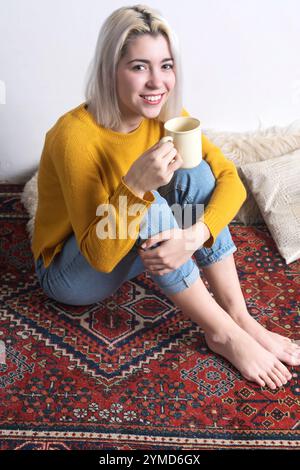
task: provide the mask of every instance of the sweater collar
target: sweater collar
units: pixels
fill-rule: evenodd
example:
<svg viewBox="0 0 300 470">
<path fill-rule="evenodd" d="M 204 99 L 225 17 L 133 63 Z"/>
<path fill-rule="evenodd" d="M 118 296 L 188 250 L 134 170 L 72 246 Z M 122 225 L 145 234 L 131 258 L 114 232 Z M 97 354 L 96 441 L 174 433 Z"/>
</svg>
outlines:
<svg viewBox="0 0 300 470">
<path fill-rule="evenodd" d="M 85 102 L 80 105 L 74 110 L 79 118 L 89 125 L 101 132 L 104 136 L 113 141 L 117 143 L 128 142 L 135 139 L 143 131 L 146 121 L 144 117 L 139 126 L 133 131 L 129 133 L 124 133 L 113 131 L 112 129 L 106 128 L 98 124 L 93 115 L 86 109 L 87 103 Z"/>
</svg>

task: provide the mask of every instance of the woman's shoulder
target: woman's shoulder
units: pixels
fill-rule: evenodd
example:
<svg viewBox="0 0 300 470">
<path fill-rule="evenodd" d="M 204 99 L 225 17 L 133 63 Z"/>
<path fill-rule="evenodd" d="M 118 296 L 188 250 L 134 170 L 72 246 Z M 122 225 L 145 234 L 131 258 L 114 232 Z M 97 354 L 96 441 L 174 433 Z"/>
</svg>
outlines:
<svg viewBox="0 0 300 470">
<path fill-rule="evenodd" d="M 74 125 L 79 123 L 83 121 L 80 120 L 80 116 L 84 109 L 85 103 L 81 103 L 81 104 L 67 111 L 57 118 L 56 122 L 54 124 L 51 128 L 50 131 L 54 128 L 59 127 L 65 127 L 73 124 Z"/>
<path fill-rule="evenodd" d="M 74 140 L 78 141 L 84 141 L 88 139 L 89 134 L 91 130 L 90 128 L 81 117 L 82 110 L 84 107 L 84 102 L 78 106 L 66 112 L 60 116 L 51 128 L 47 131 L 46 135 L 46 139 L 54 140 L 59 140 L 62 142 L 66 142 Z"/>
<path fill-rule="evenodd" d="M 68 161 L 73 162 L 72 164 L 77 165 L 77 162 L 82 160 L 82 155 L 93 154 L 92 142 L 96 139 L 90 134 L 94 131 L 82 120 L 78 114 L 78 112 L 83 105 L 81 105 L 61 115 L 46 134 L 43 152 L 45 158 L 49 158 L 54 161 Z"/>
</svg>

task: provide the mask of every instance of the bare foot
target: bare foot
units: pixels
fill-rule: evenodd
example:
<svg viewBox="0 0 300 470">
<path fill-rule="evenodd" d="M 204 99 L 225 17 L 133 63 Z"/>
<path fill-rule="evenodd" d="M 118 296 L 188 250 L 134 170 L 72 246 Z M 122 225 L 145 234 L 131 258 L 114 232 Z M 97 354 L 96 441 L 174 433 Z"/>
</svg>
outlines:
<svg viewBox="0 0 300 470">
<path fill-rule="evenodd" d="M 287 383 L 292 377 L 287 368 L 277 359 L 275 355 L 265 349 L 253 338 L 245 331 L 233 322 L 233 326 L 229 321 L 228 327 L 228 331 L 224 331 L 213 335 L 205 332 L 205 336 L 208 347 L 213 351 L 229 360 L 241 373 L 246 379 L 257 383 L 261 386 L 268 385 L 271 389 L 275 389 Z"/>
<path fill-rule="evenodd" d="M 280 360 L 289 365 L 294 366 L 300 365 L 300 347 L 289 339 L 276 333 L 269 331 L 261 325 L 249 314 L 248 315 L 237 321 L 238 325 L 250 335 L 266 349 L 273 354 Z"/>
</svg>

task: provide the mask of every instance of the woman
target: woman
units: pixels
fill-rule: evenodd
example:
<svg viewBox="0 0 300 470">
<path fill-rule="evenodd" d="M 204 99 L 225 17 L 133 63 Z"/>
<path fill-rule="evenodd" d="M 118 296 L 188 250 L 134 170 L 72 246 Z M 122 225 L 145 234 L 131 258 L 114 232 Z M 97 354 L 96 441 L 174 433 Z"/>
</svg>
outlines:
<svg viewBox="0 0 300 470">
<path fill-rule="evenodd" d="M 181 103 L 181 68 L 176 37 L 159 13 L 143 5 L 119 8 L 106 20 L 101 30 L 87 87 L 86 102 L 62 116 L 47 134 L 40 164 L 38 183 L 39 199 L 32 247 L 39 281 L 46 294 L 57 301 L 73 305 L 85 305 L 100 301 L 109 296 L 124 282 L 135 277 L 147 269 L 163 292 L 190 318 L 203 328 L 208 347 L 226 358 L 249 380 L 274 389 L 283 385 L 292 377 L 282 361 L 292 366 L 300 363 L 299 350 L 291 341 L 264 329 L 248 313 L 238 280 L 233 254 L 236 249 L 227 226 L 243 203 L 246 193 L 233 164 L 203 135 L 203 161 L 194 169 L 182 169 L 182 158 L 170 142 L 159 144 L 165 120 L 181 114 L 186 115 Z M 170 208 L 174 204 L 204 205 L 204 219 L 194 218 L 191 226 L 180 228 Z M 212 288 L 215 300 L 210 295 L 200 277 L 199 266 Z M 157 207 L 163 216 L 158 223 L 155 214 Z M 194 253 L 197 264 L 190 258 Z M 146 241 L 146 250 L 140 247 Z"/>
</svg>

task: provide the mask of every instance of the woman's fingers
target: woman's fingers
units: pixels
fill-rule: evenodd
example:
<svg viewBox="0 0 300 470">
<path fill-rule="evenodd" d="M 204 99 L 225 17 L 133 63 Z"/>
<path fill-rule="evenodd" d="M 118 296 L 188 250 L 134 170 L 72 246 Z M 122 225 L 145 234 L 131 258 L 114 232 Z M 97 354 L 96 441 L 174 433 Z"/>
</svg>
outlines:
<svg viewBox="0 0 300 470">
<path fill-rule="evenodd" d="M 156 256 L 154 257 L 145 257 L 144 255 L 140 255 L 140 256 L 144 263 L 150 264 L 154 265 L 152 264 L 162 264 L 162 263 L 161 259 Z"/>
<path fill-rule="evenodd" d="M 175 150 L 172 142 L 166 142 L 160 145 L 155 149 L 160 159 L 161 158 L 166 158 L 171 152 Z"/>
<path fill-rule="evenodd" d="M 168 166 L 166 167 L 169 169 L 170 169 L 170 165 L 174 164 L 178 159 L 177 154 L 177 150 L 174 148 L 170 150 L 170 151 L 166 156 L 165 154 L 164 160 L 165 158 Z"/>
<path fill-rule="evenodd" d="M 151 264 L 153 265 L 149 265 L 146 267 L 150 270 L 155 270 L 168 269 L 166 265 L 160 264 Z"/>
<path fill-rule="evenodd" d="M 169 164 L 168 167 L 169 173 L 171 173 L 175 171 L 181 167 L 183 163 L 183 160 L 179 153 L 176 153 L 175 157 L 173 159 Z"/>
<path fill-rule="evenodd" d="M 154 275 L 163 275 L 168 273 L 172 271 L 171 269 L 160 269 L 156 270 L 149 270 L 150 273 Z"/>
<path fill-rule="evenodd" d="M 158 256 L 156 252 L 154 252 L 155 248 L 154 249 L 140 250 L 138 250 L 138 252 L 143 261 L 156 262 L 161 262 L 161 258 Z"/>
<path fill-rule="evenodd" d="M 145 257 L 144 251 L 140 256 L 146 269 L 147 269 L 151 271 L 155 270 L 155 271 L 159 270 L 166 269 L 166 265 L 162 263 L 161 259 L 156 256 L 154 258 L 152 257 Z"/>
<path fill-rule="evenodd" d="M 145 262 L 143 261 L 145 267 L 150 270 L 162 269 L 166 269 L 167 267 L 166 265 L 158 261 L 154 262 Z"/>
</svg>

